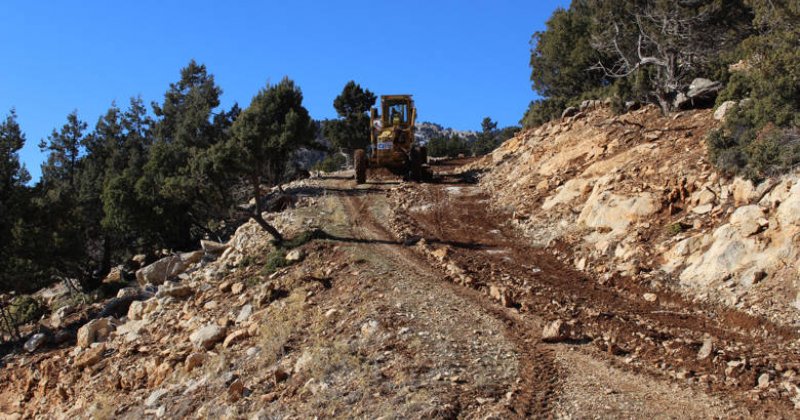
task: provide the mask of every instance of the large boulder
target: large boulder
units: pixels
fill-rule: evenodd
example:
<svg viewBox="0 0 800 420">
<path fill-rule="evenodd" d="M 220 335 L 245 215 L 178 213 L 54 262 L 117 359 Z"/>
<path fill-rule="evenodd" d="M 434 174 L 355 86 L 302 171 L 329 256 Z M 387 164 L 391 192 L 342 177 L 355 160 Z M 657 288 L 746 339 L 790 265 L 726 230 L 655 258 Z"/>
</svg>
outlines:
<svg viewBox="0 0 800 420">
<path fill-rule="evenodd" d="M 718 121 L 723 121 L 728 113 L 732 109 L 737 105 L 737 101 L 726 101 L 718 107 L 714 113 L 713 118 Z"/>
<path fill-rule="evenodd" d="M 692 81 L 686 94 L 686 95 L 692 102 L 693 106 L 701 106 L 707 104 L 710 100 L 712 105 L 722 87 L 721 83 L 716 81 L 712 81 L 708 79 L 701 78 L 697 78 Z"/>
<path fill-rule="evenodd" d="M 78 330 L 77 337 L 77 346 L 81 348 L 86 348 L 90 347 L 92 343 L 105 340 L 108 336 L 115 328 L 111 318 L 99 318 L 90 321 L 84 325 Z"/>
<path fill-rule="evenodd" d="M 765 218 L 764 210 L 759 205 L 748 205 L 738 208 L 732 215 L 730 221 L 731 225 L 737 229 L 744 238 L 757 233 L 761 228 L 766 226 L 768 222 Z"/>
<path fill-rule="evenodd" d="M 790 226 L 796 226 L 800 225 L 800 182 L 797 182 L 790 190 L 786 198 L 779 206 L 777 210 L 777 219 L 782 227 L 787 228 Z"/>
<path fill-rule="evenodd" d="M 696 78 L 691 83 L 686 93 L 678 92 L 673 102 L 673 106 L 678 109 L 707 108 L 712 107 L 720 90 L 722 89 L 722 83 L 702 78 Z"/>
<path fill-rule="evenodd" d="M 157 285 L 164 283 L 165 281 L 186 271 L 194 264 L 200 261 L 204 254 L 203 250 L 198 251 L 183 253 L 163 258 L 147 266 L 136 271 L 136 277 L 139 284 L 143 285 L 150 283 Z"/>
</svg>

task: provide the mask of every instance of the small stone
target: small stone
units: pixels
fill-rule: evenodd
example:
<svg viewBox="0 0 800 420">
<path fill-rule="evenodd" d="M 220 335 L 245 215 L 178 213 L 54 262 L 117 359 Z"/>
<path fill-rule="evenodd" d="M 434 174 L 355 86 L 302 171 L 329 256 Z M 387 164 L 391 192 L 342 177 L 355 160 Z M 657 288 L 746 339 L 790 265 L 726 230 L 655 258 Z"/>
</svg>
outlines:
<svg viewBox="0 0 800 420">
<path fill-rule="evenodd" d="M 190 296 L 193 292 L 192 288 L 188 284 L 184 284 L 171 282 L 167 282 L 160 286 L 159 287 L 158 292 L 156 296 L 161 297 L 169 296 L 177 299 L 181 299 Z"/>
<path fill-rule="evenodd" d="M 293 249 L 286 254 L 285 259 L 286 261 L 291 262 L 297 262 L 301 261 L 304 257 L 304 252 L 300 249 Z"/>
<path fill-rule="evenodd" d="M 136 287 L 126 287 L 119 290 L 117 294 L 117 299 L 132 300 L 138 298 L 140 294 L 140 289 Z"/>
<path fill-rule="evenodd" d="M 434 258 L 440 262 L 444 262 L 447 258 L 449 254 L 449 248 L 447 247 L 441 247 L 430 252 L 430 253 Z"/>
<path fill-rule="evenodd" d="M 44 345 L 47 340 L 47 336 L 42 333 L 36 333 L 29 338 L 25 343 L 23 347 L 26 352 L 32 353 L 39 349 L 43 345 Z"/>
<path fill-rule="evenodd" d="M 706 337 L 703 344 L 698 352 L 697 359 L 702 360 L 707 359 L 711 354 L 713 350 L 713 339 L 710 337 Z"/>
<path fill-rule="evenodd" d="M 147 407 L 151 407 L 155 406 L 162 397 L 167 394 L 167 390 L 163 389 L 157 389 L 152 392 L 145 401 L 145 406 Z"/>
<path fill-rule="evenodd" d="M 223 244 L 218 242 L 207 240 L 201 240 L 200 242 L 202 250 L 208 255 L 214 256 L 223 252 L 230 247 L 228 244 Z"/>
<path fill-rule="evenodd" d="M 768 373 L 764 373 L 758 377 L 758 388 L 763 389 L 765 389 L 769 387 L 770 383 L 770 376 Z"/>
<path fill-rule="evenodd" d="M 656 294 L 650 293 L 644 293 L 643 296 L 644 300 L 648 302 L 655 302 L 658 298 Z"/>
<path fill-rule="evenodd" d="M 195 368 L 203 365 L 206 359 L 206 353 L 192 353 L 186 358 L 185 362 L 185 366 L 186 372 L 191 372 Z"/>
<path fill-rule="evenodd" d="M 544 327 L 542 331 L 542 340 L 546 342 L 557 342 L 564 341 L 569 339 L 569 331 L 567 325 L 563 321 L 559 319 L 551 322 Z"/>
<path fill-rule="evenodd" d="M 218 306 L 217 302 L 215 301 L 209 301 L 204 304 L 203 307 L 206 310 L 212 310 L 217 308 Z"/>
<path fill-rule="evenodd" d="M 378 330 L 379 326 L 378 322 L 375 320 L 371 320 L 369 321 L 364 323 L 361 327 L 361 332 L 362 336 L 366 338 L 372 336 Z"/>
<path fill-rule="evenodd" d="M 245 287 L 245 284 L 242 282 L 235 282 L 231 287 L 231 293 L 236 295 L 241 294 Z"/>
<path fill-rule="evenodd" d="M 287 372 L 280 368 L 276 368 L 273 375 L 274 382 L 276 385 L 279 383 L 284 381 L 288 379 L 289 375 Z"/>
<path fill-rule="evenodd" d="M 737 105 L 737 101 L 725 101 L 717 108 L 713 115 L 713 118 L 718 121 L 724 120 L 729 111 L 735 106 Z"/>
<path fill-rule="evenodd" d="M 143 316 L 144 312 L 144 303 L 141 301 L 135 301 L 129 306 L 127 316 L 128 320 L 141 320 Z"/>
<path fill-rule="evenodd" d="M 243 396 L 244 390 L 244 385 L 242 379 L 238 378 L 229 385 L 228 390 L 228 397 L 231 402 L 235 402 L 239 400 Z"/>
<path fill-rule="evenodd" d="M 214 347 L 214 345 L 225 338 L 226 328 L 215 325 L 207 325 L 190 334 L 190 340 L 196 348 L 201 349 L 209 350 Z"/>
<path fill-rule="evenodd" d="M 252 305 L 248 304 L 245 304 L 241 309 L 235 321 L 236 324 L 242 324 L 248 321 L 250 317 L 252 314 Z"/>
<path fill-rule="evenodd" d="M 692 211 L 693 212 L 700 215 L 706 214 L 710 212 L 713 208 L 713 204 L 707 204 L 703 205 L 699 205 L 693 208 Z"/>
<path fill-rule="evenodd" d="M 105 346 L 101 344 L 101 345 L 95 347 L 87 350 L 80 354 L 77 358 L 75 362 L 75 366 L 77 369 L 81 369 L 92 366 L 96 364 L 102 360 L 104 351 L 105 351 Z"/>
<path fill-rule="evenodd" d="M 235 343 L 244 339 L 248 337 L 247 330 L 237 330 L 226 337 L 223 343 L 223 348 L 228 348 Z"/>
<path fill-rule="evenodd" d="M 499 302 L 505 307 L 513 307 L 514 303 L 512 296 L 510 292 L 507 288 L 494 285 L 490 285 L 490 296 L 494 299 Z"/>
</svg>

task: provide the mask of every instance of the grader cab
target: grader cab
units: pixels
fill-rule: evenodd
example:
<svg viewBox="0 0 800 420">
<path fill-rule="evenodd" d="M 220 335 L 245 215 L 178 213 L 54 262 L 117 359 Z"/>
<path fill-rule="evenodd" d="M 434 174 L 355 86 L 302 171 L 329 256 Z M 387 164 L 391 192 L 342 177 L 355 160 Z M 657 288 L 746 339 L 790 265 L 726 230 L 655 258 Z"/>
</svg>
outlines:
<svg viewBox="0 0 800 420">
<path fill-rule="evenodd" d="M 415 129 L 416 109 L 411 95 L 385 95 L 381 97 L 380 112 L 374 107 L 370 113 L 370 135 L 371 143 L 368 150 L 359 149 L 354 152 L 354 162 L 357 184 L 362 184 L 366 182 L 368 169 L 385 168 L 396 175 L 402 176 L 406 179 L 418 182 L 430 178 L 431 174 L 426 165 L 427 161 L 427 152 L 425 147 L 415 144 Z"/>
</svg>

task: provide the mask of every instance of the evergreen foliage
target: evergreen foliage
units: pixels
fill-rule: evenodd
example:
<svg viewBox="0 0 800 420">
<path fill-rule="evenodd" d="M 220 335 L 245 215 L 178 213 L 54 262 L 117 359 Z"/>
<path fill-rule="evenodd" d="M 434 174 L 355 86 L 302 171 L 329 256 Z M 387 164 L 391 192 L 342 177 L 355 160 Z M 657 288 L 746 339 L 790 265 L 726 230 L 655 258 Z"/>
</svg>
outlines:
<svg viewBox="0 0 800 420">
<path fill-rule="evenodd" d="M 349 81 L 344 87 L 340 95 L 335 98 L 333 104 L 339 119 L 326 121 L 323 127 L 323 135 L 330 140 L 333 146 L 350 155 L 354 149 L 364 149 L 368 147 L 370 140 L 369 132 L 370 128 L 370 118 L 368 112 L 374 105 L 376 101 L 376 95 L 353 81 Z"/>
<path fill-rule="evenodd" d="M 232 126 L 232 134 L 227 142 L 211 150 L 212 159 L 216 165 L 228 168 L 231 174 L 240 176 L 250 183 L 256 205 L 251 217 L 256 221 L 279 242 L 283 240 L 282 235 L 262 218 L 262 205 L 261 184 L 277 185 L 282 181 L 291 155 L 303 146 L 311 146 L 315 137 L 315 126 L 303 104 L 303 95 L 299 88 L 289 78 L 284 78 L 279 84 L 266 86 L 254 97 L 249 107 L 242 112 Z"/>
</svg>

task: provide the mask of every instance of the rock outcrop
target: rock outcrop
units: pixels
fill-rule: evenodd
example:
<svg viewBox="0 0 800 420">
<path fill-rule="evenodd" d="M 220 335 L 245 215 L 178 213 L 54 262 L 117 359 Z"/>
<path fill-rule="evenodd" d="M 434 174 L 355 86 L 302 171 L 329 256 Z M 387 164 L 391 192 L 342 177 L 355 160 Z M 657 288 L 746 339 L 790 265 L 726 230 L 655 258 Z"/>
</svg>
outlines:
<svg viewBox="0 0 800 420">
<path fill-rule="evenodd" d="M 800 290 L 799 269 L 794 263 L 800 255 L 797 239 L 800 235 L 800 173 L 769 179 L 757 184 L 741 178 L 727 178 L 717 173 L 707 158 L 705 135 L 734 104 L 726 103 L 716 111 L 688 111 L 665 117 L 652 105 L 617 117 L 600 103 L 586 108 L 587 115 L 577 120 L 571 117 L 522 132 L 469 168 L 487 171 L 481 182 L 497 208 L 510 213 L 514 222 L 534 243 L 543 247 L 561 243 L 573 252 L 561 255 L 579 269 L 593 272 L 604 278 L 617 273 L 646 279 L 709 299 L 745 308 L 754 312 L 786 320 L 796 316 L 795 298 Z M 700 80 L 688 91 L 694 99 L 717 94 L 718 83 Z M 775 287 L 786 291 L 774 297 Z"/>
<path fill-rule="evenodd" d="M 159 285 L 172 278 L 188 270 L 194 264 L 199 262 L 204 255 L 204 251 L 195 251 L 175 255 L 163 258 L 151 264 L 136 271 L 136 278 L 140 285 L 150 284 Z"/>
</svg>

